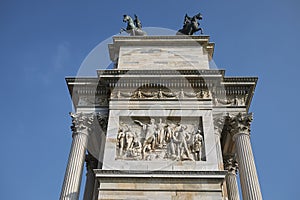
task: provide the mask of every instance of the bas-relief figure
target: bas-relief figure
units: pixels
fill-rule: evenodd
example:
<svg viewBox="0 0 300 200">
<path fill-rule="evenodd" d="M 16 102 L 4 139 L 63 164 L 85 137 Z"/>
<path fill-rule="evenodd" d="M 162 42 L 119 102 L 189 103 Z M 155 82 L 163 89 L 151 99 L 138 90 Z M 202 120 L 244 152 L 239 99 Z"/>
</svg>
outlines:
<svg viewBox="0 0 300 200">
<path fill-rule="evenodd" d="M 136 119 L 130 122 L 127 120 L 120 120 L 120 124 L 117 136 L 117 146 L 116 144 L 117 152 L 116 159 L 131 160 L 175 160 L 179 161 L 186 160 L 196 161 L 205 160 L 205 155 L 202 155 L 204 141 L 202 129 L 199 125 L 196 125 L 193 121 L 189 122 L 178 122 L 178 120 L 165 120 L 161 117 L 156 117 L 149 120 L 141 119 Z"/>
</svg>

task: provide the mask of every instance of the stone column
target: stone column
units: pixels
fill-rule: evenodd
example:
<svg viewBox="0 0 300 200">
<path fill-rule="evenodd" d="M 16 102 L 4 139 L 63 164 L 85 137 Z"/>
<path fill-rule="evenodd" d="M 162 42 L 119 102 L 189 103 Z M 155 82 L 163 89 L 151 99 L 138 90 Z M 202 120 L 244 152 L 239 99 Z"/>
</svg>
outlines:
<svg viewBox="0 0 300 200">
<path fill-rule="evenodd" d="M 86 176 L 86 182 L 85 187 L 84 196 L 83 200 L 91 200 L 93 199 L 95 183 L 95 175 L 93 170 L 97 168 L 98 162 L 98 160 L 93 157 L 90 153 L 88 153 L 85 160 L 86 162 L 86 167 L 87 171 Z"/>
<path fill-rule="evenodd" d="M 252 114 L 243 114 L 239 113 L 236 117 L 231 117 L 230 121 L 231 121 L 233 140 L 235 141 L 235 145 L 238 163 L 239 167 L 240 179 L 242 191 L 243 200 L 262 200 L 262 196 L 261 192 L 254 160 L 252 149 L 250 141 L 250 126 L 252 119 Z"/>
<path fill-rule="evenodd" d="M 226 182 L 228 198 L 230 200 L 240 200 L 239 193 L 236 176 L 237 168 L 237 163 L 232 155 L 229 155 L 224 157 L 224 167 L 228 172 L 225 178 Z"/>
<path fill-rule="evenodd" d="M 93 121 L 93 114 L 74 113 L 70 113 L 72 120 L 72 125 L 71 127 L 73 132 L 72 136 L 73 138 L 67 166 L 61 193 L 60 200 L 78 200 L 79 196 L 80 188 L 82 177 L 82 173 L 85 159 L 85 155 L 88 141 L 88 135 L 90 127 Z"/>
</svg>

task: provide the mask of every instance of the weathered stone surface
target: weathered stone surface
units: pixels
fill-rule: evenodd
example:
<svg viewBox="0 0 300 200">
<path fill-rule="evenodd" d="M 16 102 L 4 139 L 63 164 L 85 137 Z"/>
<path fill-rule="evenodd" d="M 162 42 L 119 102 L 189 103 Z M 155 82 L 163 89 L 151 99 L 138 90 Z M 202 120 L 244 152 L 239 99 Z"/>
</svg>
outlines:
<svg viewBox="0 0 300 200">
<path fill-rule="evenodd" d="M 212 57 L 213 49 L 213 44 L 209 42 L 209 36 L 193 36 L 189 37 L 185 36 L 147 36 L 142 39 L 138 37 L 113 37 L 114 43 L 109 45 L 110 53 L 110 57 L 113 62 L 117 63 L 117 68 L 120 69 L 183 69 L 209 69 L 209 61 Z"/>
<path fill-rule="evenodd" d="M 155 46 L 155 47 L 148 46 L 138 47 L 130 46 L 132 47 L 121 47 L 119 56 L 118 65 L 118 69 L 160 69 L 163 67 L 164 69 L 168 68 L 175 69 L 209 69 L 207 55 L 201 46 L 197 47 L 182 46 L 176 47 Z"/>
<path fill-rule="evenodd" d="M 225 171 L 191 171 L 187 172 L 177 171 L 170 172 L 160 171 L 151 172 L 135 171 L 125 171 L 123 172 L 111 170 L 95 170 L 96 176 L 102 183 L 100 186 L 99 200 L 110 199 L 185 199 L 189 200 L 208 199 L 222 199 L 221 190 L 220 185 L 224 178 L 226 173 Z M 118 191 L 114 189 L 118 187 Z"/>
</svg>

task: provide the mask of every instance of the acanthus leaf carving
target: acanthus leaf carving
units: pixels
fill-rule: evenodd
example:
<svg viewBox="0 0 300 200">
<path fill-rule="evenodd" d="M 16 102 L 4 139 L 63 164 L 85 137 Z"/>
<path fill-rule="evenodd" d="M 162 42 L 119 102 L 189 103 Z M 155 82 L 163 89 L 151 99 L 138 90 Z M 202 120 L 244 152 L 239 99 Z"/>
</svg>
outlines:
<svg viewBox="0 0 300 200">
<path fill-rule="evenodd" d="M 225 155 L 223 161 L 224 165 L 224 169 L 231 173 L 236 174 L 238 169 L 238 164 L 234 155 Z"/>
<path fill-rule="evenodd" d="M 235 139 L 235 136 L 238 134 L 245 134 L 250 135 L 250 126 L 253 119 L 253 117 L 252 113 L 239 113 L 236 115 L 229 115 L 229 113 L 226 117 L 226 123 L 228 131 L 233 135 L 233 139 Z"/>
<path fill-rule="evenodd" d="M 107 131 L 108 117 L 108 116 L 105 112 L 105 114 L 98 112 L 100 113 L 95 113 L 95 116 L 98 122 L 98 123 L 103 131 L 105 132 Z"/>
<path fill-rule="evenodd" d="M 222 114 L 217 116 L 215 115 L 213 119 L 214 123 L 214 126 L 215 134 L 219 135 L 221 137 L 222 132 L 225 124 L 225 116 Z"/>
<path fill-rule="evenodd" d="M 82 131 L 83 130 L 91 131 L 94 127 L 95 124 L 94 123 L 97 119 L 98 123 L 102 129 L 102 130 L 106 131 L 107 125 L 107 121 L 108 119 L 107 114 L 99 113 L 84 113 L 80 112 L 76 113 L 71 113 L 70 111 L 70 115 L 72 119 L 72 124 L 71 128 L 74 134 Z"/>
<path fill-rule="evenodd" d="M 74 134 L 75 133 L 76 133 L 86 129 L 87 130 L 89 130 L 90 129 L 93 122 L 94 116 L 94 114 L 92 113 L 71 113 L 70 111 L 70 115 L 72 119 L 72 124 L 71 128 Z"/>
</svg>

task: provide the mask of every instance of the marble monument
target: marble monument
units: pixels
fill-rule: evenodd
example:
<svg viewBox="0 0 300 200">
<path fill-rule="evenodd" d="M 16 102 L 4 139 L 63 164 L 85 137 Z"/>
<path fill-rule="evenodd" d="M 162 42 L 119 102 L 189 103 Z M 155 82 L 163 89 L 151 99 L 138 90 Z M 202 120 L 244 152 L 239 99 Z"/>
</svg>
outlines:
<svg viewBox="0 0 300 200">
<path fill-rule="evenodd" d="M 248 112 L 257 81 L 257 77 L 225 77 L 225 70 L 210 69 L 209 64 L 213 57 L 214 43 L 209 41 L 209 36 L 201 35 L 200 36 L 179 34 L 175 36 L 158 36 L 134 35 L 130 26 L 127 30 L 132 36 L 113 36 L 113 43 L 108 46 L 111 60 L 114 64 L 114 69 L 97 71 L 98 76 L 90 78 L 80 77 L 66 78 L 67 83 L 75 109 L 75 113 L 71 113 L 73 138 L 71 149 L 60 199 L 78 199 L 84 164 L 86 163 L 86 178 L 84 200 L 140 199 L 201 200 L 236 200 L 240 199 L 236 175 L 239 174 L 243 200 L 257 200 L 262 198 L 250 142 L 250 125 L 252 121 L 252 114 Z"/>
</svg>

